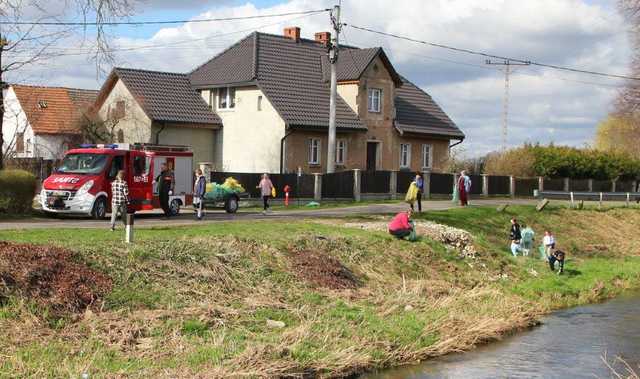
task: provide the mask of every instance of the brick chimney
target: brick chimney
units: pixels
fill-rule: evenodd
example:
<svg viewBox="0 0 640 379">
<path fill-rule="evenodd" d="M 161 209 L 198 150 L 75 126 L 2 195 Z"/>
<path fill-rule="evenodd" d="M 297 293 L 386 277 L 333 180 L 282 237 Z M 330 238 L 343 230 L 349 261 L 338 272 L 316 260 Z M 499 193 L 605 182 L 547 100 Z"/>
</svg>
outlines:
<svg viewBox="0 0 640 379">
<path fill-rule="evenodd" d="M 329 32 L 319 32 L 315 33 L 315 41 L 322 44 L 322 45 L 327 46 L 329 43 L 331 39 L 331 33 Z"/>
<path fill-rule="evenodd" d="M 284 29 L 284 36 L 296 42 L 296 43 L 299 42 L 300 38 L 300 28 L 298 27 L 288 27 Z"/>
</svg>

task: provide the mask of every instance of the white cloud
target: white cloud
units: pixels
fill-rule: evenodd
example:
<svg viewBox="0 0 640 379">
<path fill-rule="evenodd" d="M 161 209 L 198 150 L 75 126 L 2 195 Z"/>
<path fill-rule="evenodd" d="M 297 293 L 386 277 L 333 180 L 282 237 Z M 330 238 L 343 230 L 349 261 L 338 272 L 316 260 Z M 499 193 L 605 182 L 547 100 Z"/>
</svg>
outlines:
<svg viewBox="0 0 640 379">
<path fill-rule="evenodd" d="M 510 56 L 604 72 L 626 73 L 629 55 L 624 23 L 612 5 L 608 7 L 579 0 L 432 0 L 394 0 L 391 7 L 388 0 L 353 0 L 343 2 L 343 21 L 353 25 L 359 25 L 418 39 Z M 502 106 L 505 79 L 501 71 L 484 66 L 484 57 L 467 55 L 368 33 L 347 27 L 341 41 L 361 46 L 383 46 L 399 72 L 429 92 L 468 136 L 464 144 L 469 155 L 475 155 L 496 149 L 501 144 Z M 513 145 L 528 141 L 552 142 L 582 145 L 591 139 L 595 125 L 610 109 L 619 81 L 534 67 L 523 67 L 512 75 L 509 114 L 509 144 Z M 327 13 L 284 22 L 294 17 L 214 23 L 199 23 L 161 29 L 148 39 L 125 37 L 114 40 L 117 46 L 125 48 L 136 47 L 140 50 L 118 52 L 118 64 L 133 67 L 184 72 L 192 69 L 259 26 L 264 26 L 261 31 L 279 34 L 285 25 L 301 26 L 303 36 L 313 38 L 314 32 L 328 30 L 330 26 Z M 98 87 L 102 82 L 95 79 L 95 66 L 77 57 L 62 57 L 43 74 L 38 66 L 35 77 L 48 77 L 46 84 Z M 235 6 L 225 2 L 193 18 L 229 17 L 298 11 L 331 7 L 334 1 L 291 0 L 268 8 L 258 8 L 250 2 Z M 602 86 L 575 82 L 602 82 Z"/>
</svg>

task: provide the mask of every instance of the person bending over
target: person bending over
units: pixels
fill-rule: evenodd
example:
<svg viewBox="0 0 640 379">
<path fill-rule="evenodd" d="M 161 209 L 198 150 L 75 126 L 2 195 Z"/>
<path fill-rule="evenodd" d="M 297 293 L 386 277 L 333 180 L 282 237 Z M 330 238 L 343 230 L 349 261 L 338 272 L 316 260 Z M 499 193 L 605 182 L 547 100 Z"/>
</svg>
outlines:
<svg viewBox="0 0 640 379">
<path fill-rule="evenodd" d="M 400 239 L 402 239 L 410 235 L 413 231 L 413 227 L 411 219 L 412 212 L 410 208 L 408 211 L 398 213 L 392 220 L 389 224 L 388 228 L 390 234 Z"/>
</svg>

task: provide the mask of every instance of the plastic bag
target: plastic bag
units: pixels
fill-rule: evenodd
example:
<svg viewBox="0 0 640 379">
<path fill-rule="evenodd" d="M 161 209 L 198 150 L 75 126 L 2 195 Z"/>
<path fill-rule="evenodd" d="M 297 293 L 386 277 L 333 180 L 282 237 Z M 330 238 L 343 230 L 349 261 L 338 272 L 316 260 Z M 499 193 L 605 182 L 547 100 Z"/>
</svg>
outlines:
<svg viewBox="0 0 640 379">
<path fill-rule="evenodd" d="M 271 195 L 274 199 L 276 196 L 276 191 L 275 187 L 272 187 L 271 194 Z"/>
<path fill-rule="evenodd" d="M 242 186 L 237 180 L 232 177 L 228 177 L 225 181 L 221 186 L 223 188 L 233 192 L 245 192 L 245 190 Z"/>
<path fill-rule="evenodd" d="M 412 182 L 409 188 L 405 197 L 405 201 L 409 203 L 413 203 L 415 202 L 417 198 L 418 190 L 417 186 L 415 182 Z"/>
</svg>

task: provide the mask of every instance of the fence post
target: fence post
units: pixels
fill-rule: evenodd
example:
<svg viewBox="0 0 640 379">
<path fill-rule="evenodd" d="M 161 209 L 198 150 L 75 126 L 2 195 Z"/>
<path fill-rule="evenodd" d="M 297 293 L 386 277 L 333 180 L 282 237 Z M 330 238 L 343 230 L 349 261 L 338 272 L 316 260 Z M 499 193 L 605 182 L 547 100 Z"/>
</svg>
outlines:
<svg viewBox="0 0 640 379">
<path fill-rule="evenodd" d="M 593 192 L 593 179 L 588 179 L 588 190 L 589 192 Z"/>
<path fill-rule="evenodd" d="M 539 192 L 544 191 L 544 177 L 538 177 L 538 190 Z"/>
<path fill-rule="evenodd" d="M 390 171 L 390 181 L 389 185 L 390 197 L 391 200 L 396 200 L 397 198 L 397 176 L 398 172 L 396 171 Z"/>
<path fill-rule="evenodd" d="M 314 200 L 319 202 L 322 198 L 322 174 L 318 173 L 314 173 Z"/>
<path fill-rule="evenodd" d="M 353 172 L 354 176 L 353 191 L 353 195 L 354 201 L 358 202 L 361 201 L 361 173 L 360 169 L 354 169 Z"/>
<path fill-rule="evenodd" d="M 637 182 L 635 179 L 632 183 L 632 187 L 631 192 L 637 192 Z"/>
<path fill-rule="evenodd" d="M 564 192 L 568 192 L 569 190 L 569 178 L 564 178 L 564 183 L 563 190 Z"/>
<path fill-rule="evenodd" d="M 612 180 L 611 190 L 612 192 L 616 192 L 616 180 L 614 180 L 616 179 Z"/>
<path fill-rule="evenodd" d="M 459 178 L 459 174 L 458 173 L 454 173 L 453 176 L 453 183 L 452 194 L 453 194 L 456 188 L 456 184 L 457 184 Z"/>
<path fill-rule="evenodd" d="M 511 198 L 515 197 L 515 177 L 513 176 L 509 176 L 509 193 Z"/>
<path fill-rule="evenodd" d="M 429 171 L 424 171 L 423 174 L 423 181 L 424 191 L 423 198 L 426 199 L 430 199 L 431 197 L 431 172 Z"/>
<path fill-rule="evenodd" d="M 489 178 L 487 174 L 482 174 L 482 196 L 484 197 L 488 197 L 489 195 L 489 182 L 488 184 Z"/>
</svg>

